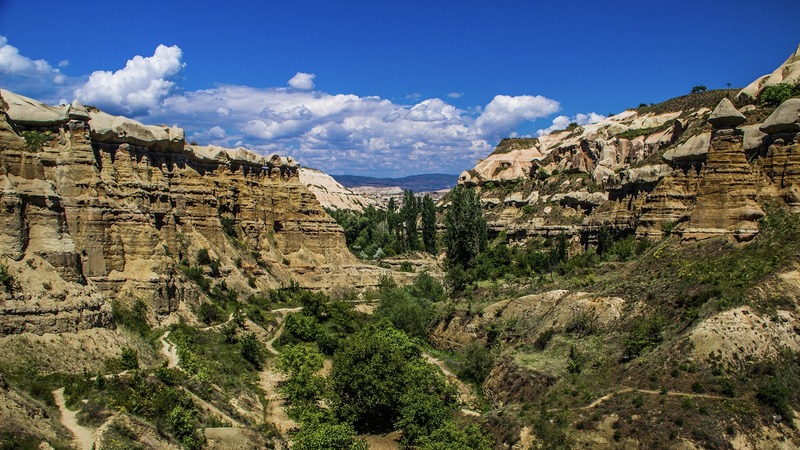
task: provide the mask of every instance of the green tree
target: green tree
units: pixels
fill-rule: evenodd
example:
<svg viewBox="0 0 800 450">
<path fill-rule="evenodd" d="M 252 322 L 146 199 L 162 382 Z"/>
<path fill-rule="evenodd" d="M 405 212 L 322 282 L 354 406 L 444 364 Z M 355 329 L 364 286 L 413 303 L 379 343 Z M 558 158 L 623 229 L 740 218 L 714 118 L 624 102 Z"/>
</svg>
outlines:
<svg viewBox="0 0 800 450">
<path fill-rule="evenodd" d="M 431 254 L 436 254 L 436 213 L 434 201 L 429 194 L 425 194 L 422 201 L 421 210 L 422 232 L 422 238 L 425 251 Z"/>
<path fill-rule="evenodd" d="M 240 351 L 242 357 L 253 365 L 256 369 L 260 369 L 263 356 L 263 350 L 254 333 L 244 333 L 240 340 Z"/>
<path fill-rule="evenodd" d="M 697 93 L 704 92 L 708 89 L 707 88 L 705 85 L 697 85 L 692 88 L 691 93 L 693 94 Z"/>
<path fill-rule="evenodd" d="M 131 348 L 127 347 L 122 350 L 121 359 L 121 368 L 124 370 L 131 370 L 138 369 L 139 367 L 138 352 Z"/>
<path fill-rule="evenodd" d="M 355 437 L 355 432 L 352 427 L 346 424 L 340 424 L 323 423 L 312 426 L 306 426 L 301 429 L 295 437 L 292 449 L 297 450 L 367 450 L 368 446 L 366 442 Z"/>
<path fill-rule="evenodd" d="M 443 377 L 421 357 L 421 350 L 416 342 L 384 320 L 364 328 L 346 339 L 334 356 L 329 382 L 332 409 L 339 418 L 354 425 L 357 431 L 383 432 L 392 430 L 402 414 L 403 408 L 412 406 L 404 402 L 404 397 L 407 393 L 417 389 L 434 396 L 447 404 L 454 404 L 454 394 L 448 388 Z M 425 413 L 408 413 L 421 418 Z"/>
<path fill-rule="evenodd" d="M 419 203 L 412 190 L 404 190 L 403 195 L 403 204 L 400 210 L 400 217 L 402 221 L 404 232 L 404 238 L 403 242 L 405 251 L 414 251 L 418 249 L 418 243 L 419 235 L 417 227 L 417 219 L 419 212 Z"/>
<path fill-rule="evenodd" d="M 473 189 L 458 185 L 452 192 L 452 201 L 450 207 L 445 215 L 445 235 L 444 239 L 446 247 L 448 265 L 469 268 L 479 253 L 487 247 L 487 228 L 479 198 Z"/>
<path fill-rule="evenodd" d="M 417 447 L 420 450 L 491 450 L 494 444 L 486 432 L 477 424 L 470 424 L 453 421 L 448 421 L 441 427 L 437 429 L 429 435 L 421 438 Z"/>
</svg>

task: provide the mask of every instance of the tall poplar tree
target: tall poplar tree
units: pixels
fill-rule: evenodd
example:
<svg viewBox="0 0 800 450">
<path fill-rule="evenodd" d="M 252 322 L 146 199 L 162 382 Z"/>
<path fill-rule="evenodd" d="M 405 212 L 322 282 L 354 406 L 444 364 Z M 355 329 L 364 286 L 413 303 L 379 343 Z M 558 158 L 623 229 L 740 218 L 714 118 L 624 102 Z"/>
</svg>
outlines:
<svg viewBox="0 0 800 450">
<path fill-rule="evenodd" d="M 422 237 L 425 251 L 431 254 L 436 254 L 436 213 L 434 201 L 430 195 L 427 194 L 423 197 L 421 209 Z"/>
</svg>

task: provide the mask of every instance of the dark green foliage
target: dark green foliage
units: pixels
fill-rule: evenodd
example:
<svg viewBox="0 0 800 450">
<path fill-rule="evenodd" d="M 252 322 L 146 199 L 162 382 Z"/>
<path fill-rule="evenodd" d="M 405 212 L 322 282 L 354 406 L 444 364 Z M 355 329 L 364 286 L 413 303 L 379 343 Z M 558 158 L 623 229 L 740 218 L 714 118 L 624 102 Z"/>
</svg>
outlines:
<svg viewBox="0 0 800 450">
<path fill-rule="evenodd" d="M 569 352 L 567 364 L 567 369 L 569 373 L 577 374 L 581 373 L 586 363 L 586 358 L 583 354 L 578 351 L 574 345 L 572 345 Z"/>
<path fill-rule="evenodd" d="M 443 285 L 436 279 L 427 272 L 420 272 L 415 278 L 409 289 L 411 295 L 417 298 L 424 299 L 433 303 L 445 300 L 446 295 Z"/>
<path fill-rule="evenodd" d="M 452 392 L 446 387 L 443 377 L 423 360 L 419 346 L 403 332 L 392 328 L 388 322 L 383 321 L 364 328 L 348 337 L 334 355 L 329 382 L 332 397 L 331 406 L 337 417 L 354 425 L 358 431 L 390 431 L 400 417 L 404 406 L 403 397 L 410 391 L 417 390 L 437 397 L 447 403 L 452 403 Z"/>
<path fill-rule="evenodd" d="M 36 152 L 40 151 L 43 147 L 51 142 L 55 138 L 52 132 L 48 130 L 43 132 L 37 131 L 29 130 L 27 131 L 22 131 L 21 134 L 25 140 L 28 145 L 29 150 Z"/>
<path fill-rule="evenodd" d="M 257 370 L 259 370 L 263 362 L 264 354 L 264 350 L 262 345 L 257 339 L 253 333 L 244 333 L 240 339 L 240 351 L 243 358 L 251 364 Z"/>
<path fill-rule="evenodd" d="M 486 248 L 487 242 L 487 228 L 479 198 L 473 189 L 458 185 L 451 193 L 451 204 L 445 215 L 445 234 L 444 238 L 449 266 L 458 266 L 462 268 L 470 267 L 480 252 Z"/>
<path fill-rule="evenodd" d="M 694 94 L 702 92 L 705 92 L 707 89 L 708 88 L 704 85 L 697 85 L 692 88 L 691 93 Z"/>
<path fill-rule="evenodd" d="M 533 344 L 534 348 L 538 350 L 544 350 L 552 339 L 555 334 L 555 330 L 552 328 L 548 328 L 540 333 L 537 337 Z"/>
<path fill-rule="evenodd" d="M 421 208 L 422 238 L 425 252 L 436 255 L 436 211 L 434 202 L 432 198 L 429 194 L 425 194 L 422 200 Z"/>
<path fill-rule="evenodd" d="M 531 446 L 531 450 L 570 450 L 573 446 L 573 439 L 568 435 L 569 425 L 569 418 L 563 413 L 556 413 L 543 410 L 537 415 L 532 422 L 532 429 L 536 439 Z"/>
<path fill-rule="evenodd" d="M 408 289 L 394 287 L 381 289 L 379 293 L 380 297 L 380 303 L 376 313 L 380 317 L 385 317 L 397 328 L 407 333 L 412 336 L 423 338 L 427 336 L 428 329 L 434 318 L 433 309 L 430 301 L 426 299 L 413 296 Z"/>
<path fill-rule="evenodd" d="M 208 265 L 210 264 L 212 260 L 209 254 L 208 249 L 203 248 L 199 250 L 198 251 L 196 255 L 196 260 L 198 265 Z"/>
<path fill-rule="evenodd" d="M 790 98 L 795 97 L 800 97 L 800 82 L 792 84 L 786 83 L 780 83 L 765 87 L 759 95 L 759 101 L 762 105 L 773 106 L 778 106 Z"/>
<path fill-rule="evenodd" d="M 612 232 L 609 226 L 605 222 L 600 228 L 598 232 L 597 240 L 597 244 L 596 251 L 598 255 L 602 255 L 609 251 L 613 243 L 613 237 Z"/>
<path fill-rule="evenodd" d="M 211 283 L 209 279 L 205 277 L 202 270 L 198 267 L 194 266 L 188 267 L 184 266 L 183 269 L 184 274 L 189 280 L 193 281 L 205 292 L 209 292 L 211 288 Z"/>
<path fill-rule="evenodd" d="M 238 237 L 236 220 L 232 218 L 224 217 L 220 216 L 220 221 L 223 231 L 227 236 L 235 238 Z"/>
<path fill-rule="evenodd" d="M 492 450 L 494 443 L 488 435 L 479 425 L 472 423 L 467 423 L 456 421 L 449 421 L 443 426 L 437 429 L 429 435 L 421 438 L 417 448 L 420 450 Z"/>
<path fill-rule="evenodd" d="M 369 205 L 361 214 L 344 210 L 328 210 L 328 212 L 344 230 L 347 246 L 355 254 L 363 259 L 379 259 L 384 256 L 393 256 L 403 252 L 403 228 L 394 198 L 390 200 L 387 210 L 380 210 Z"/>
<path fill-rule="evenodd" d="M 147 321 L 147 304 L 141 299 L 137 298 L 129 308 L 125 306 L 118 300 L 112 301 L 112 311 L 115 324 L 122 326 L 142 336 L 146 336 L 150 333 L 151 329 Z"/>
<path fill-rule="evenodd" d="M 663 339 L 663 332 L 666 321 L 663 315 L 659 313 L 655 313 L 648 317 L 636 319 L 624 343 L 625 347 L 623 357 L 623 361 L 628 361 L 634 359 L 646 350 L 659 344 Z"/>
<path fill-rule="evenodd" d="M 280 390 L 286 397 L 290 407 L 289 414 L 301 422 L 309 417 L 308 409 L 318 409 L 317 403 L 324 393 L 325 379 L 315 374 L 322 368 L 324 359 L 322 354 L 315 345 L 305 344 L 284 346 L 277 363 L 277 369 L 288 375 L 288 379 L 280 386 Z M 315 411 L 314 417 L 319 417 L 323 412 Z"/>
<path fill-rule="evenodd" d="M 762 403 L 770 408 L 777 414 L 781 415 L 785 422 L 791 424 L 794 417 L 793 411 L 800 403 L 800 393 L 797 388 L 800 378 L 800 353 L 786 351 L 774 360 L 757 363 L 750 368 L 749 375 L 756 383 L 756 398 Z"/>
<path fill-rule="evenodd" d="M 403 227 L 403 245 L 404 251 L 414 251 L 419 249 L 419 233 L 417 227 L 417 220 L 420 208 L 418 200 L 412 190 L 404 190 L 403 195 L 403 204 L 399 212 Z"/>
<path fill-rule="evenodd" d="M 122 370 L 134 370 L 139 368 L 138 352 L 133 349 L 129 348 L 124 348 L 121 354 L 121 358 L 120 362 Z"/>
<path fill-rule="evenodd" d="M 224 318 L 224 314 L 222 310 L 216 305 L 211 303 L 203 302 L 198 308 L 197 315 L 200 320 L 204 323 L 209 324 L 222 321 Z"/>
<path fill-rule="evenodd" d="M 458 372 L 459 378 L 478 384 L 482 384 L 488 375 L 494 365 L 495 356 L 491 350 L 478 341 L 473 341 L 464 348 L 461 353 L 462 361 Z"/>
<path fill-rule="evenodd" d="M 322 423 L 311 426 L 303 427 L 294 438 L 294 443 L 291 449 L 298 450 L 368 450 L 367 443 L 361 439 L 356 438 L 355 432 L 351 426 L 346 424 L 340 424 Z"/>
</svg>

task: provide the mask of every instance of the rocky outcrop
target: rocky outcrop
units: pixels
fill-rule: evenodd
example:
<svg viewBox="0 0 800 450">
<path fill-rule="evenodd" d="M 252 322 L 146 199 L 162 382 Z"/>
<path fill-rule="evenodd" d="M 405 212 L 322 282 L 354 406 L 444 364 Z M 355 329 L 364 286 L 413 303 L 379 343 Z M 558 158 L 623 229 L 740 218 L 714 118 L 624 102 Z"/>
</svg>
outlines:
<svg viewBox="0 0 800 450">
<path fill-rule="evenodd" d="M 601 224 L 609 224 L 617 234 L 635 233 L 640 236 L 660 237 L 668 232 L 682 235 L 687 241 L 717 236 L 732 236 L 741 241 L 750 240 L 758 231 L 758 219 L 764 215 L 759 203 L 771 199 L 782 201 L 796 212 L 800 212 L 800 186 L 797 181 L 800 158 L 797 147 L 800 128 L 800 99 L 789 99 L 767 117 L 768 108 L 753 103 L 739 111 L 724 90 L 670 99 L 662 104 L 627 111 L 606 118 L 594 124 L 571 128 L 517 143 L 505 139 L 493 154 L 463 174 L 458 183 L 478 187 L 490 231 L 500 235 L 504 230 L 511 241 L 524 241 L 533 237 L 550 235 L 557 229 L 570 234 L 585 246 L 593 244 Z M 796 53 L 770 80 L 791 81 L 798 61 Z M 523 153 L 532 158 L 530 167 L 522 158 Z M 526 177 L 519 175 L 529 168 L 531 173 Z"/>
<path fill-rule="evenodd" d="M 377 205 L 380 201 L 352 191 L 346 188 L 329 175 L 317 170 L 308 168 L 300 168 L 299 173 L 300 181 L 312 192 L 323 207 L 333 209 L 343 209 L 361 212 L 366 207 L 370 205 Z"/>
<path fill-rule="evenodd" d="M 737 98 L 748 97 L 753 98 L 757 98 L 761 91 L 768 86 L 783 83 L 794 83 L 800 81 L 800 45 L 797 50 L 782 64 L 770 74 L 762 76 L 751 83 L 737 94 Z"/>
<path fill-rule="evenodd" d="M 285 285 L 292 281 L 313 289 L 329 289 L 339 286 L 357 287 L 376 282 L 376 270 L 361 265 L 346 249 L 342 230 L 327 214 L 298 177 L 298 164 L 289 157 L 257 155 L 247 150 L 186 145 L 181 129 L 146 125 L 91 109 L 87 112 L 77 103 L 58 109 L 24 97 L 1 91 L 9 109 L 0 122 L 0 200 L 4 209 L 0 231 L 0 258 L 22 287 L 7 294 L 0 308 L 1 334 L 20 332 L 63 332 L 110 324 L 108 299 L 146 298 L 156 314 L 170 314 L 181 304 L 197 302 L 204 294 L 183 276 L 181 263 L 194 265 L 197 251 L 204 248 L 221 265 L 216 283 L 224 280 L 227 286 L 245 293 Z"/>
</svg>

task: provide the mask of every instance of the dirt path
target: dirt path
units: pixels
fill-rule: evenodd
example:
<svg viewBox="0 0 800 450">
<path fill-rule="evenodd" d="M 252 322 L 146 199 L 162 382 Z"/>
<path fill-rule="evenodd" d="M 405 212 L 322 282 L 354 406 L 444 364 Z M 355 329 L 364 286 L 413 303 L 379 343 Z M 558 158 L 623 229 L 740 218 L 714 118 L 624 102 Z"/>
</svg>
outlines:
<svg viewBox="0 0 800 450">
<path fill-rule="evenodd" d="M 160 353 L 166 357 L 168 362 L 167 368 L 173 368 L 177 367 L 179 360 L 177 352 L 177 346 L 171 343 L 166 340 L 170 332 L 168 330 L 159 338 L 161 345 Z"/>
<path fill-rule="evenodd" d="M 232 427 L 237 428 L 242 428 L 243 425 L 212 404 L 206 401 L 189 390 L 187 389 L 182 389 L 191 396 L 193 401 L 201 408 L 206 410 L 209 413 L 217 416 L 226 422 Z"/>
<path fill-rule="evenodd" d="M 459 396 L 461 403 L 468 407 L 461 410 L 463 414 L 473 416 L 478 416 L 481 414 L 473 408 L 478 408 L 478 401 L 471 387 L 467 384 L 463 382 L 447 367 L 443 361 L 423 351 L 423 355 L 428 362 L 438 367 L 443 373 L 447 381 L 455 385 L 459 392 Z"/>
<path fill-rule="evenodd" d="M 274 343 L 280 336 L 284 328 L 285 318 L 289 313 L 298 312 L 302 310 L 302 307 L 296 307 L 292 308 L 282 308 L 269 311 L 274 315 L 276 319 L 279 323 L 279 325 L 272 337 L 265 344 L 268 351 L 274 355 L 278 355 L 279 353 L 274 347 Z"/>
<path fill-rule="evenodd" d="M 84 450 L 91 450 L 94 444 L 94 432 L 91 430 L 78 424 L 77 419 L 77 411 L 69 410 L 66 406 L 64 396 L 64 387 L 53 391 L 53 394 L 61 416 L 60 421 L 74 436 L 79 449 Z"/>
<path fill-rule="evenodd" d="M 277 429 L 282 436 L 288 436 L 289 431 L 298 427 L 297 423 L 288 417 L 285 408 L 285 401 L 278 391 L 278 386 L 280 382 L 285 381 L 285 376 L 276 370 L 274 363 L 274 359 L 266 363 L 263 371 L 259 373 L 261 387 L 264 392 L 266 403 L 266 407 L 265 416 Z M 283 331 L 285 322 L 285 318 L 288 314 L 302 310 L 302 306 L 293 308 L 283 308 L 270 311 L 274 314 L 278 324 L 272 336 L 265 344 L 268 351 L 274 355 L 279 355 L 279 353 L 274 347 L 274 342 L 279 338 Z"/>
<path fill-rule="evenodd" d="M 674 391 L 663 392 L 658 390 L 653 390 L 632 388 L 628 387 L 605 395 L 595 400 L 589 404 L 580 408 L 580 409 L 585 410 L 591 409 L 609 400 L 615 396 L 630 392 L 636 392 L 651 395 L 661 395 L 681 397 L 717 399 L 728 399 L 728 397 L 720 396 L 711 394 L 693 393 Z"/>
</svg>

